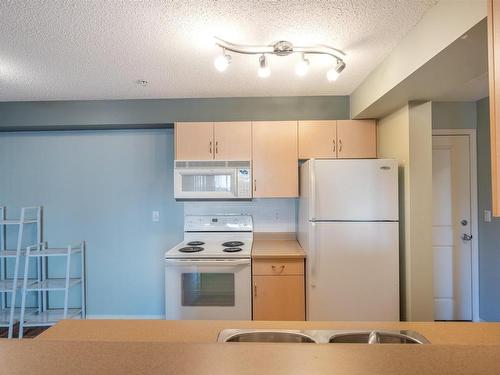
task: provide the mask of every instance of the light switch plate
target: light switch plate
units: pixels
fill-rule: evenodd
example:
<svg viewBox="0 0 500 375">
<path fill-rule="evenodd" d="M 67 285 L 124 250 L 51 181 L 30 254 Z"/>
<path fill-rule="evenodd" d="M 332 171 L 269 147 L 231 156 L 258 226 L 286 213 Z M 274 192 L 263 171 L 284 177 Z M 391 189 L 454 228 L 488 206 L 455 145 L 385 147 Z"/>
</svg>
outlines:
<svg viewBox="0 0 500 375">
<path fill-rule="evenodd" d="M 152 211 L 152 221 L 155 222 L 159 222 L 160 220 L 160 212 L 158 211 Z"/>
<path fill-rule="evenodd" d="M 491 210 L 484 210 L 484 222 L 491 222 L 492 219 L 492 215 Z"/>
</svg>

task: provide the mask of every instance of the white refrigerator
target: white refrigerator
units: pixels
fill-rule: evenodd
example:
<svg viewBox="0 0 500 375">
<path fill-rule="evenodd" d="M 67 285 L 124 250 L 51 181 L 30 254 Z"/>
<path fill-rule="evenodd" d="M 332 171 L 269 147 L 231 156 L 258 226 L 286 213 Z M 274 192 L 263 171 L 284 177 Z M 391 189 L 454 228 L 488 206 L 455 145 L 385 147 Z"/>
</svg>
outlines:
<svg viewBox="0 0 500 375">
<path fill-rule="evenodd" d="M 300 169 L 299 231 L 298 238 L 307 255 L 306 281 L 307 320 L 350 321 L 399 321 L 399 265 L 398 202 L 398 166 L 396 161 L 387 159 L 353 160 L 319 160 L 311 159 L 303 164 Z"/>
</svg>

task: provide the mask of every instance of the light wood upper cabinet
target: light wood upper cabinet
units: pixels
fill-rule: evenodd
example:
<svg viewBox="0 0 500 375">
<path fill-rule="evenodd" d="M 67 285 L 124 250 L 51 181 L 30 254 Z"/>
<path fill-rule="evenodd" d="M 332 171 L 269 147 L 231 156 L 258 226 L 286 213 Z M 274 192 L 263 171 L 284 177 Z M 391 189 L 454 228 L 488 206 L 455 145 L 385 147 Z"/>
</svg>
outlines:
<svg viewBox="0 0 500 375">
<path fill-rule="evenodd" d="M 175 124 L 175 159 L 180 160 L 251 160 L 251 122 L 180 122 Z"/>
<path fill-rule="evenodd" d="M 298 121 L 299 159 L 322 158 L 336 158 L 336 136 L 337 120 L 328 120 L 326 121 Z"/>
<path fill-rule="evenodd" d="M 214 122 L 215 159 L 222 160 L 251 160 L 252 145 L 251 138 L 252 140 L 251 122 Z"/>
<path fill-rule="evenodd" d="M 491 154 L 492 197 L 492 206 L 493 216 L 500 217 L 500 3 L 495 0 L 488 0 L 488 47 L 489 69 L 489 95 L 490 117 L 490 132 Z"/>
<path fill-rule="evenodd" d="M 178 160 L 212 160 L 214 157 L 214 146 L 213 137 L 214 131 L 212 122 L 183 122 L 175 124 L 175 158 Z"/>
<path fill-rule="evenodd" d="M 347 159 L 364 158 L 376 158 L 376 124 L 375 120 L 337 120 L 337 158 Z"/>
<path fill-rule="evenodd" d="M 298 197 L 298 167 L 297 160 L 298 156 L 297 143 L 297 121 L 261 121 L 263 122 L 252 122 L 252 146 L 254 187 L 253 197 L 257 198 L 262 197 Z"/>
</svg>

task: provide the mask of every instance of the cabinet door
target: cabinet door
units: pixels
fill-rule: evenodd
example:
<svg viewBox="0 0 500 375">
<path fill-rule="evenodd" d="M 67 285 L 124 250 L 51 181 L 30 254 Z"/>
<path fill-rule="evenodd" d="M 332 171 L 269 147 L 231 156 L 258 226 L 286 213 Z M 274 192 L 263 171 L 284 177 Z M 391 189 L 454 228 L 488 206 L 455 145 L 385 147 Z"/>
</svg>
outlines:
<svg viewBox="0 0 500 375">
<path fill-rule="evenodd" d="M 254 191 L 253 196 L 257 198 L 274 197 L 298 197 L 297 126 L 297 121 L 270 121 L 268 122 L 252 122 L 252 153 L 253 161 Z"/>
<path fill-rule="evenodd" d="M 322 158 L 336 158 L 336 127 L 337 121 L 333 120 L 329 120 L 327 121 L 299 121 L 298 123 L 299 159 Z"/>
<path fill-rule="evenodd" d="M 346 159 L 365 158 L 376 158 L 376 124 L 375 120 L 337 120 L 337 157 Z"/>
<path fill-rule="evenodd" d="M 487 19 L 488 25 L 488 47 L 489 69 L 489 90 L 490 124 L 491 164 L 492 188 L 492 204 L 493 216 L 500 217 L 500 4 L 494 0 L 488 0 L 488 15 Z"/>
<path fill-rule="evenodd" d="M 251 122 L 215 122 L 214 125 L 215 155 L 215 159 L 222 160 L 251 160 Z"/>
<path fill-rule="evenodd" d="M 175 156 L 176 160 L 212 160 L 214 156 L 213 127 L 213 122 L 181 122 L 175 124 Z"/>
<path fill-rule="evenodd" d="M 254 283 L 253 312 L 253 320 L 305 320 L 305 307 L 304 278 L 303 274 L 294 276 L 253 276 Z"/>
</svg>

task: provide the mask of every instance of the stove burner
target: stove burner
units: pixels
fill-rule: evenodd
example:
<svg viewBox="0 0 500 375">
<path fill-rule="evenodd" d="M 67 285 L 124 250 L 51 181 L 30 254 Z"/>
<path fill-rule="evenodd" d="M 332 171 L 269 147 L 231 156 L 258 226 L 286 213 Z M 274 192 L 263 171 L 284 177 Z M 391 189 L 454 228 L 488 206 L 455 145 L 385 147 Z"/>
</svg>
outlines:
<svg viewBox="0 0 500 375">
<path fill-rule="evenodd" d="M 223 247 L 227 247 L 230 248 L 242 246 L 244 245 L 244 243 L 240 241 L 230 241 L 222 244 Z"/>
<path fill-rule="evenodd" d="M 223 251 L 226 252 L 230 253 L 242 251 L 242 248 L 238 247 L 226 247 L 228 248 L 224 248 Z"/>
<path fill-rule="evenodd" d="M 200 246 L 205 244 L 205 242 L 199 241 L 190 241 L 192 242 L 188 242 L 187 245 L 190 246 Z"/>
<path fill-rule="evenodd" d="M 184 247 L 180 249 L 179 248 L 179 252 L 187 253 L 191 253 L 203 251 L 204 249 L 202 247 L 192 246 L 187 246 L 189 247 Z"/>
</svg>

